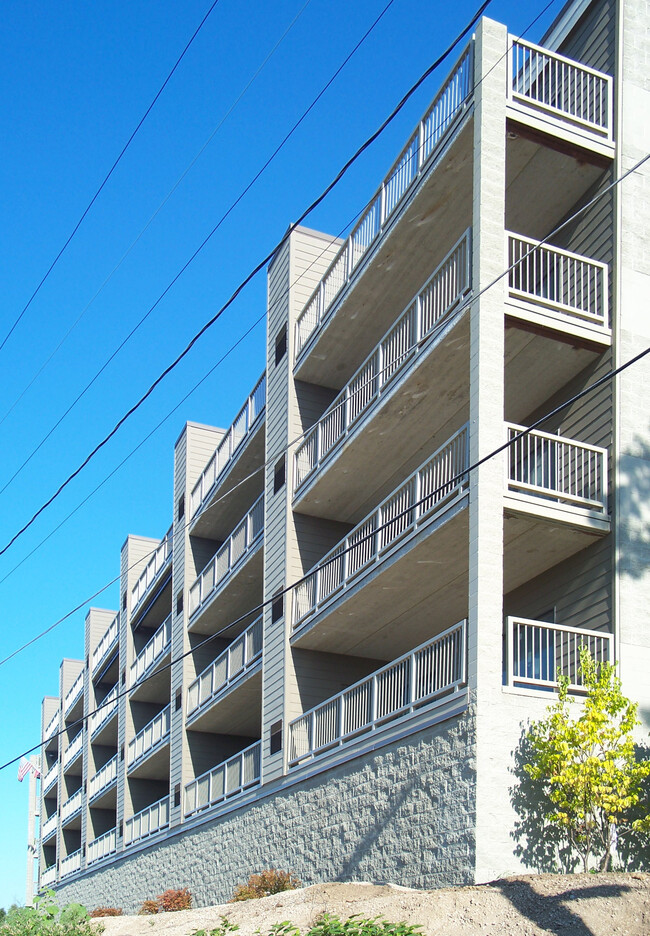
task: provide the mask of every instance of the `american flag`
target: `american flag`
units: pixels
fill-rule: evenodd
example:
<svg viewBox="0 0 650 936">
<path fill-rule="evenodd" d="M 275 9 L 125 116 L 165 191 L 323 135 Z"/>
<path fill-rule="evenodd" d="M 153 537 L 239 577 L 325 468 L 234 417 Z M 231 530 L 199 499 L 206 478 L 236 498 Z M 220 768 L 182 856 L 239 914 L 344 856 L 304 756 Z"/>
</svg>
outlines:
<svg viewBox="0 0 650 936">
<path fill-rule="evenodd" d="M 22 757 L 19 764 L 17 779 L 21 782 L 31 769 L 37 778 L 40 778 L 41 774 L 37 767 L 24 757 Z"/>
</svg>

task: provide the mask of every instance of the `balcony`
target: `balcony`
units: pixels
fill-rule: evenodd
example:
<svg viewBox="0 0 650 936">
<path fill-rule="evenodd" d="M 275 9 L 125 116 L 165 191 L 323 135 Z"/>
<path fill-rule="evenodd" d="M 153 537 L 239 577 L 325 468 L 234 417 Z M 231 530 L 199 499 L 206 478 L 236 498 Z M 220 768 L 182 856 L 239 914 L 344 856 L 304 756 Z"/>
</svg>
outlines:
<svg viewBox="0 0 650 936">
<path fill-rule="evenodd" d="M 613 663 L 613 634 L 579 629 L 522 618 L 508 617 L 506 621 L 505 672 L 504 682 L 510 687 L 547 690 L 559 688 L 558 673 L 568 679 L 568 687 L 571 692 L 578 693 L 585 691 L 580 668 L 580 650 L 586 648 L 597 663 Z"/>
<path fill-rule="evenodd" d="M 42 781 L 42 791 L 43 795 L 46 795 L 56 782 L 58 778 L 59 761 L 58 760 L 49 768 Z"/>
<path fill-rule="evenodd" d="M 64 716 L 68 715 L 75 704 L 81 697 L 83 693 L 84 683 L 84 670 L 82 670 L 76 678 L 64 698 Z"/>
<path fill-rule="evenodd" d="M 41 831 L 41 840 L 44 842 L 56 834 L 58 822 L 58 815 L 55 813 L 46 820 L 43 823 Z"/>
<path fill-rule="evenodd" d="M 117 645 L 119 640 L 119 614 L 116 614 L 113 620 L 93 652 L 91 659 L 91 673 L 94 675 L 99 668 L 106 662 Z"/>
<path fill-rule="evenodd" d="M 83 789 L 80 788 L 70 797 L 63 804 L 60 811 L 61 819 L 61 824 L 67 824 L 81 811 L 82 803 Z"/>
<path fill-rule="evenodd" d="M 68 771 L 72 764 L 83 754 L 83 743 L 84 733 L 82 728 L 74 738 L 68 747 L 64 755 L 63 762 L 64 771 Z"/>
<path fill-rule="evenodd" d="M 187 697 L 187 727 L 194 727 L 197 720 L 234 687 L 239 686 L 253 674 L 260 672 L 263 643 L 263 619 L 261 614 L 246 630 L 223 651 L 189 686 Z M 259 731 L 259 708 L 261 696 L 261 677 L 253 687 L 247 683 L 248 691 L 244 699 L 238 691 L 236 705 L 233 699 L 234 711 L 226 714 L 227 726 L 231 733 L 245 734 L 254 727 L 242 724 L 242 715 L 250 711 L 256 711 L 257 730 Z M 201 730 L 217 730 L 214 717 L 209 723 L 201 724 Z"/>
<path fill-rule="evenodd" d="M 113 828 L 106 833 L 89 842 L 87 848 L 87 866 L 117 852 L 117 829 Z"/>
<path fill-rule="evenodd" d="M 331 750 L 361 739 L 369 733 L 374 733 L 397 720 L 411 716 L 424 708 L 443 707 L 452 701 L 455 715 L 457 709 L 455 696 L 466 681 L 466 622 L 464 620 L 291 722 L 289 726 L 289 765 L 293 767 Z"/>
<path fill-rule="evenodd" d="M 133 688 L 142 680 L 153 673 L 158 664 L 164 659 L 171 649 L 171 629 L 172 615 L 170 614 L 157 630 L 136 658 L 130 669 L 130 675 L 129 688 Z"/>
<path fill-rule="evenodd" d="M 94 742 L 97 736 L 100 731 L 110 720 L 117 712 L 119 691 L 119 684 L 116 684 L 96 707 L 96 711 L 89 717 L 89 727 L 91 738 Z"/>
<path fill-rule="evenodd" d="M 347 592 L 360 591 L 362 580 L 370 576 L 411 539 L 417 539 L 417 534 L 440 518 L 462 498 L 467 489 L 468 445 L 466 425 L 453 436 L 398 488 L 362 521 L 302 579 L 293 592 L 293 633 L 297 634 L 308 627 L 314 618 L 346 597 Z M 434 550 L 434 555 L 424 554 L 421 548 L 415 566 L 408 571 L 411 578 L 407 607 L 420 588 L 440 587 L 445 579 L 458 580 L 459 569 L 466 568 L 467 560 L 460 561 L 460 555 L 466 548 L 465 534 L 458 529 L 450 536 L 430 545 L 429 551 Z M 337 652 L 349 652 L 361 634 L 341 618 Z M 386 613 L 386 597 L 382 587 L 380 601 L 385 608 L 377 614 L 378 622 Z M 459 560 L 456 570 L 447 569 L 447 562 L 453 557 Z M 302 644 L 313 649 L 334 649 L 313 643 Z M 420 581 L 423 571 L 419 566 L 427 566 L 424 580 Z M 368 610 L 363 619 L 369 619 L 375 616 Z M 444 560 L 437 554 L 442 543 Z M 332 622 L 327 628 L 334 633 Z M 365 602 L 371 601 L 366 593 Z"/>
<path fill-rule="evenodd" d="M 60 879 L 80 871 L 81 867 L 81 862 L 82 850 L 80 849 L 61 860 L 60 865 Z"/>
<path fill-rule="evenodd" d="M 201 628 L 210 627 L 217 612 L 224 623 L 238 615 L 232 605 L 225 600 L 219 602 L 219 608 L 203 618 L 203 612 L 214 603 L 214 598 L 225 590 L 230 583 L 239 578 L 239 574 L 251 558 L 257 554 L 258 559 L 248 571 L 248 581 L 235 599 L 245 597 L 249 606 L 255 603 L 254 593 L 250 590 L 257 586 L 261 590 L 262 557 L 260 547 L 262 543 L 264 524 L 264 495 L 261 495 L 195 581 L 189 592 L 189 630 L 198 631 L 197 622 L 201 617 Z"/>
<path fill-rule="evenodd" d="M 170 717 L 171 705 L 167 706 L 144 726 L 128 744 L 127 764 L 129 773 L 158 751 L 168 742 L 170 731 Z"/>
<path fill-rule="evenodd" d="M 185 798 L 184 809 L 186 818 L 193 816 L 205 809 L 224 802 L 239 795 L 260 783 L 261 741 L 257 741 L 233 757 L 201 775 L 185 787 Z"/>
<path fill-rule="evenodd" d="M 551 51 L 524 40 L 508 36 L 509 60 L 508 112 L 512 118 L 536 130 L 558 135 L 570 142 L 590 149 L 605 156 L 613 156 L 613 81 L 612 77 Z"/>
<path fill-rule="evenodd" d="M 91 801 L 96 797 L 103 793 L 113 785 L 117 779 L 118 758 L 116 753 L 91 779 L 88 784 L 88 793 L 89 801 Z"/>
<path fill-rule="evenodd" d="M 57 710 L 51 718 L 46 727 L 44 736 L 43 740 L 44 744 L 56 733 L 59 728 L 60 720 L 60 712 Z"/>
<path fill-rule="evenodd" d="M 263 373 L 247 400 L 221 441 L 193 488 L 190 499 L 190 520 L 192 524 L 191 532 L 195 535 L 209 536 L 211 531 L 210 520 L 205 515 L 215 494 L 227 476 L 231 479 L 231 488 L 238 487 L 243 496 L 249 493 L 251 485 L 244 483 L 239 486 L 250 473 L 264 463 L 264 433 L 257 430 L 264 424 L 266 393 L 266 377 Z M 231 497 L 220 506 L 225 513 L 222 522 L 233 524 L 236 518 L 230 515 L 231 508 L 229 502 L 235 499 Z"/>
<path fill-rule="evenodd" d="M 153 586 L 161 581 L 164 571 L 171 567 L 172 551 L 172 539 L 173 527 L 170 527 L 160 544 L 153 553 L 147 564 L 145 569 L 133 587 L 131 597 L 131 616 L 133 617 L 142 605 L 146 596 L 151 593 Z"/>
<path fill-rule="evenodd" d="M 40 889 L 51 887 L 56 881 L 56 865 L 52 865 L 43 871 L 40 875 Z"/>
<path fill-rule="evenodd" d="M 294 497 L 299 497 L 300 490 L 316 472 L 331 460 L 354 430 L 360 428 L 364 417 L 368 416 L 392 387 L 412 369 L 431 346 L 431 341 L 471 289 L 470 234 L 469 228 L 450 251 L 415 297 L 328 408 L 325 414 L 305 436 L 294 457 Z M 455 368 L 447 363 L 446 372 L 453 371 L 464 374 L 462 366 Z M 403 451 L 402 446 L 396 441 L 394 448 Z M 344 481 L 347 488 L 350 480 L 346 477 Z M 441 415 L 439 422 L 445 422 Z"/>
<path fill-rule="evenodd" d="M 319 347 L 318 361 L 311 362 L 308 370 L 304 370 L 305 361 L 330 320 L 335 314 L 348 287 L 361 277 L 362 271 L 377 252 L 382 237 L 410 205 L 425 176 L 429 175 L 434 163 L 469 108 L 473 97 L 473 42 L 465 50 L 383 181 L 360 220 L 337 254 L 297 320 L 295 337 L 296 359 L 296 377 L 329 386 L 324 365 L 332 349 Z M 420 206 L 420 219 L 427 217 L 441 205 L 439 191 L 429 204 Z M 465 203 L 463 195 L 456 202 L 450 188 L 459 183 L 458 179 L 446 179 L 445 200 L 455 201 L 456 210 Z M 417 245 L 410 257 L 419 267 L 424 257 L 416 259 Z M 471 191 L 471 178 L 460 183 L 461 190 L 467 195 L 467 180 Z M 423 239 L 417 223 L 417 238 Z M 400 246 L 400 252 L 405 253 L 406 243 Z M 342 343 L 340 329 L 337 340 Z M 409 238 L 410 234 L 404 230 L 404 237 Z M 447 243 L 453 242 L 459 231 Z M 355 340 L 351 333 L 346 339 Z"/>
<path fill-rule="evenodd" d="M 124 823 L 124 845 L 128 846 L 149 837 L 169 826 L 169 797 L 165 796 L 159 801 L 139 812 Z"/>
</svg>

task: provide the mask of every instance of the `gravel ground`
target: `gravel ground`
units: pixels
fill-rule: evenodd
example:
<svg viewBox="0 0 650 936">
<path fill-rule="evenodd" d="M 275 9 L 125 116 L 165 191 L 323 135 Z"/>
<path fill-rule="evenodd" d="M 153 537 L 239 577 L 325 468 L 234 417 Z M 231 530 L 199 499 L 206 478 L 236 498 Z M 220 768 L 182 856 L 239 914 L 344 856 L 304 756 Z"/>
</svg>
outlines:
<svg viewBox="0 0 650 936">
<path fill-rule="evenodd" d="M 356 914 L 366 917 L 383 916 L 387 921 L 419 923 L 425 936 L 543 936 L 619 936 L 650 936 L 650 873 L 609 873 L 596 875 L 536 875 L 505 878 L 486 885 L 423 891 L 390 885 L 375 885 L 364 883 L 336 883 L 317 885 L 256 900 L 151 916 L 105 918 L 105 936 L 188 936 L 200 928 L 210 933 L 224 915 L 239 928 L 238 936 L 254 936 L 258 931 L 265 936 L 273 923 L 290 920 L 304 933 L 324 911 L 344 919 Z"/>
</svg>

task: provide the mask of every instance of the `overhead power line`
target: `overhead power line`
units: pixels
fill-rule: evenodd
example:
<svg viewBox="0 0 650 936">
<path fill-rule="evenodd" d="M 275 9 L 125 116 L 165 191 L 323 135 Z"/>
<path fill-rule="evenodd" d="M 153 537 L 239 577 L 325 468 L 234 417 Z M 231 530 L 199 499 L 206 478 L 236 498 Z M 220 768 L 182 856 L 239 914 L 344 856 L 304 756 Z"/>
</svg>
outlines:
<svg viewBox="0 0 650 936">
<path fill-rule="evenodd" d="M 197 27 L 172 68 L 125 144 L 71 232 L 32 294 L 0 344 L 1 352 L 13 332 L 27 311 L 75 235 L 123 157 L 138 132 L 174 74 L 195 39 L 210 15 L 220 0 L 214 0 L 207 12 Z"/>
<path fill-rule="evenodd" d="M 143 404 L 158 386 L 178 365 L 189 353 L 194 346 L 232 304 L 246 286 L 270 261 L 291 234 L 326 197 L 343 177 L 354 163 L 391 123 L 422 84 L 449 55 L 453 49 L 472 29 L 492 0 L 484 0 L 472 19 L 447 48 L 410 88 L 398 104 L 372 135 L 357 149 L 322 192 L 289 227 L 284 236 L 239 284 L 229 298 L 201 328 L 171 363 L 164 369 L 140 398 L 118 421 L 113 428 L 91 451 L 74 471 L 61 483 L 57 489 L 37 510 L 32 516 L 10 539 L 0 550 L 1 557 L 81 472 L 100 450 L 105 446 L 121 427 Z M 167 288 L 156 304 L 161 300 L 201 249 L 199 248 Z"/>
<path fill-rule="evenodd" d="M 650 345 L 628 361 L 604 375 L 593 383 L 549 411 L 499 446 L 483 456 L 432 491 L 399 512 L 337 552 L 336 560 L 352 550 L 358 550 L 362 544 L 388 527 L 394 527 L 401 518 L 409 515 L 418 507 L 463 481 L 468 479 L 471 473 L 527 436 L 553 417 L 605 384 L 649 354 Z M 295 589 L 309 577 L 311 570 L 268 598 L 264 600 L 201 641 L 196 645 L 168 662 L 151 674 L 138 682 L 139 686 L 175 665 L 212 641 L 222 636 L 247 620 L 263 612 L 265 608 Z M 59 737 L 73 728 L 83 724 L 106 705 L 130 694 L 130 687 L 118 693 L 110 703 L 102 703 L 93 710 L 53 734 L 51 738 Z M 41 747 L 42 741 L 0 765 L 0 771 L 4 770 Z"/>
</svg>

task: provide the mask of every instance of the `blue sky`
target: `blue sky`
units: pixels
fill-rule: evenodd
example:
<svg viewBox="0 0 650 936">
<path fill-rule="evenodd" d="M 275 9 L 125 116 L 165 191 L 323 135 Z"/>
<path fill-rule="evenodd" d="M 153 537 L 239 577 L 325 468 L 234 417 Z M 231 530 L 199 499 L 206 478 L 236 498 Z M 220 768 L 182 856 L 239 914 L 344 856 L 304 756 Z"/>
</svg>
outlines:
<svg viewBox="0 0 650 936">
<path fill-rule="evenodd" d="M 0 523 L 0 549 L 108 431 L 274 244 L 475 12 L 479 0 L 446 3 L 397 0 L 293 137 L 157 308 L 39 451 L 8 485 L 10 479 L 124 337 L 151 306 L 386 5 L 387 0 L 280 0 L 220 0 L 65 253 L 0 353 Z M 3 8 L 0 67 L 3 172 L 0 178 L 0 342 L 5 337 L 209 7 L 209 0 L 108 2 L 17 0 Z M 262 272 L 139 411 L 31 528 L 0 559 L 0 592 L 4 614 L 0 637 L 1 659 L 118 576 L 120 547 L 128 533 L 162 537 L 171 522 L 173 445 L 186 419 L 227 427 L 264 367 L 264 325 L 257 327 L 239 348 L 68 521 L 69 515 L 161 421 L 265 310 L 266 279 Z M 57 695 L 59 660 L 83 656 L 84 608 L 0 669 L 2 763 L 38 742 L 42 695 Z M 305 224 L 335 235 L 363 208 L 453 62 L 453 56 L 423 86 L 396 120 Z M 0 907 L 24 900 L 28 783 L 18 784 L 14 766 L 0 772 Z M 521 35 L 545 3 L 494 0 L 487 13 Z M 297 14 L 301 14 L 255 81 L 141 237 L 140 233 Z M 535 41 L 562 6 L 558 0 L 528 34 Z M 114 585 L 91 604 L 117 609 L 118 589 Z M 78 318 L 77 324 L 29 389 L 25 389 Z"/>
</svg>

